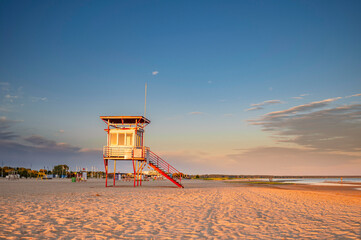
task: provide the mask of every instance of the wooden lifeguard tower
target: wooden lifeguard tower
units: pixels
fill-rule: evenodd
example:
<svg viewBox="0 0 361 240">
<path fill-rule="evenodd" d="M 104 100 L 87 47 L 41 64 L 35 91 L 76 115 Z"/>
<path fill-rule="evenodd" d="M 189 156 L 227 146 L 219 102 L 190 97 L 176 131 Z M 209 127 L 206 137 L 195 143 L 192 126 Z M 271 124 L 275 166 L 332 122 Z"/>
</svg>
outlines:
<svg viewBox="0 0 361 240">
<path fill-rule="evenodd" d="M 149 149 L 149 147 L 144 146 L 144 129 L 151 121 L 142 116 L 102 116 L 100 117 L 107 125 L 107 129 L 103 129 L 107 132 L 107 144 L 103 149 L 103 158 L 105 167 L 106 177 L 105 187 L 108 187 L 108 174 L 109 160 L 114 161 L 114 169 L 113 186 L 115 186 L 116 161 L 132 161 L 134 173 L 134 187 L 142 185 L 142 170 L 147 164 L 165 177 L 179 187 L 183 188 L 181 181 L 182 173 L 177 170 Z"/>
</svg>

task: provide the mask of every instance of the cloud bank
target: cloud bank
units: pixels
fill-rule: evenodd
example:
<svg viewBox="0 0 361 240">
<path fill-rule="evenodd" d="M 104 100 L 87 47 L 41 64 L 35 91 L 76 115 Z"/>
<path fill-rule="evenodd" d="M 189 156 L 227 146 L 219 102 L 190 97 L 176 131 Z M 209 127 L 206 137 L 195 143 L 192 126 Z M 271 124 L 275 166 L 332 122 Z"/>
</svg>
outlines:
<svg viewBox="0 0 361 240">
<path fill-rule="evenodd" d="M 310 103 L 293 107 L 285 110 L 272 112 L 264 115 L 258 119 L 253 120 L 249 120 L 249 124 L 261 126 L 263 131 L 271 132 L 278 140 L 278 142 L 283 142 L 294 143 L 299 145 L 305 147 L 320 151 L 331 151 L 356 152 L 361 150 L 361 104 L 355 104 L 347 105 L 325 109 L 321 109 L 342 97 L 338 97 Z"/>
<path fill-rule="evenodd" d="M 38 135 L 34 135 L 23 137 L 10 129 L 19 121 L 10 120 L 5 117 L 0 117 L 0 155 L 6 165 L 30 167 L 31 166 L 36 169 L 46 166 L 50 167 L 57 164 L 67 164 L 75 169 L 75 166 L 82 166 L 87 167 L 92 165 L 96 166 L 101 165 L 101 160 L 102 153 L 101 149 L 85 149 L 66 143 L 57 142 Z"/>
</svg>

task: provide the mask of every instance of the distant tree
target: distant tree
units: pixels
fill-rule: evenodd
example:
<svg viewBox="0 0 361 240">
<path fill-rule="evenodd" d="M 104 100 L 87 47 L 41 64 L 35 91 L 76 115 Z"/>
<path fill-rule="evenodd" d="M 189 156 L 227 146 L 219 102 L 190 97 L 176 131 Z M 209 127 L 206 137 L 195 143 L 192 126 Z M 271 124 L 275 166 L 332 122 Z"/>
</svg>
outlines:
<svg viewBox="0 0 361 240">
<path fill-rule="evenodd" d="M 182 176 L 182 173 L 174 173 L 173 176 L 173 178 L 178 178 Z"/>
<path fill-rule="evenodd" d="M 27 178 L 28 177 L 28 173 L 27 169 L 23 168 L 18 168 L 18 175 L 19 173 L 20 177 L 24 177 Z"/>
<path fill-rule="evenodd" d="M 69 170 L 69 167 L 68 166 L 64 164 L 65 165 L 60 165 L 54 166 L 53 171 L 52 170 L 53 174 L 55 174 L 60 176 L 63 175 L 67 175 Z"/>
<path fill-rule="evenodd" d="M 9 175 L 13 170 L 14 172 L 14 169 L 10 167 L 6 166 L 2 169 L 4 169 L 4 176 L 5 176 Z"/>
<path fill-rule="evenodd" d="M 30 175 L 30 177 L 34 178 L 37 177 L 38 173 L 38 171 L 36 170 L 31 170 Z"/>
</svg>

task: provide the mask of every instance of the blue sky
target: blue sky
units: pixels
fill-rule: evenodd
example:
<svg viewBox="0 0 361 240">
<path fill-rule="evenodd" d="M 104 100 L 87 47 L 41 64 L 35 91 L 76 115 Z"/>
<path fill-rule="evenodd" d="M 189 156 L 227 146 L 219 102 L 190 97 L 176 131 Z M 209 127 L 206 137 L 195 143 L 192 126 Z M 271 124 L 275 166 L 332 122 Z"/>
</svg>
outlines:
<svg viewBox="0 0 361 240">
<path fill-rule="evenodd" d="M 353 174 L 360 172 L 361 158 L 357 148 L 351 149 L 349 145 L 341 149 L 335 147 L 332 138 L 358 145 L 354 134 L 360 134 L 359 96 L 347 97 L 361 93 L 361 16 L 360 1 L 112 1 L 0 1 L 0 74 L 1 160 L 7 164 L 41 167 L 65 162 L 73 166 L 102 166 L 100 149 L 105 143 L 104 124 L 99 120 L 99 115 L 142 115 L 144 110 L 144 83 L 148 83 L 147 116 L 153 122 L 147 128 L 147 145 L 185 172 L 194 173 L 210 172 L 256 174 Z M 293 112 L 289 119 L 296 117 L 310 118 L 320 114 L 329 114 L 322 121 L 333 120 L 329 128 L 318 133 L 319 139 L 312 138 L 306 129 L 283 123 L 290 131 L 286 133 L 280 125 L 270 127 L 261 120 L 270 113 L 305 105 L 309 112 Z M 347 120 L 331 111 L 343 106 L 352 106 Z M 285 159 L 302 154 L 320 164 L 303 162 L 304 157 L 284 164 Z M 318 104 L 311 103 L 342 97 L 342 98 Z M 332 128 L 342 128 L 342 133 L 333 132 Z M 320 147 L 319 142 L 324 139 L 331 139 Z M 28 149 L 14 154 L 14 149 L 21 148 Z M 265 167 L 272 162 L 276 168 Z M 249 121 L 259 119 L 258 125 Z M 327 162 L 329 155 L 336 159 Z M 328 108 L 331 112 L 319 112 Z M 286 135 L 288 139 L 279 140 Z"/>
</svg>

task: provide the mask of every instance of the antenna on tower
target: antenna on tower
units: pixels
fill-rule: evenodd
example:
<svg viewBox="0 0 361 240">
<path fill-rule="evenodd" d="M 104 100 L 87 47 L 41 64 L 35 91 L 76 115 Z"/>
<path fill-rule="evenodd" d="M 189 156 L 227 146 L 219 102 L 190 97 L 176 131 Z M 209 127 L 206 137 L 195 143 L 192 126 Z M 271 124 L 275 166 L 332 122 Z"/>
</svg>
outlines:
<svg viewBox="0 0 361 240">
<path fill-rule="evenodd" d="M 146 105 L 147 91 L 147 81 L 145 84 L 145 100 L 144 113 L 144 117 L 146 117 Z"/>
</svg>

